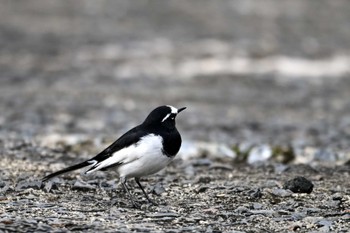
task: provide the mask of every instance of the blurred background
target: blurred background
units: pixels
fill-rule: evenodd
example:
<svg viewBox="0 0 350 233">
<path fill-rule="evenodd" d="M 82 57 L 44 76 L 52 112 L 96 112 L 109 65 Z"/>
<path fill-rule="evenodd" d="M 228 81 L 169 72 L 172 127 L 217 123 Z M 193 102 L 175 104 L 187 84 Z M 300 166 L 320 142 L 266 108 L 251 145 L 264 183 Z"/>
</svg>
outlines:
<svg viewBox="0 0 350 233">
<path fill-rule="evenodd" d="M 291 152 L 295 161 L 304 162 L 346 163 L 350 158 L 350 75 L 350 3 L 346 0 L 265 0 L 171 1 L 83 0 L 60 1 L 48 0 L 0 0 L 0 135 L 2 148 L 10 141 L 35 140 L 47 147 L 61 140 L 72 143 L 85 139 L 101 139 L 109 143 L 131 127 L 140 123 L 153 108 L 165 104 L 189 108 L 177 119 L 178 126 L 185 140 L 182 154 L 194 154 L 203 149 L 210 153 L 234 156 L 248 150 L 255 153 L 255 160 L 271 157 L 277 151 Z"/>
</svg>

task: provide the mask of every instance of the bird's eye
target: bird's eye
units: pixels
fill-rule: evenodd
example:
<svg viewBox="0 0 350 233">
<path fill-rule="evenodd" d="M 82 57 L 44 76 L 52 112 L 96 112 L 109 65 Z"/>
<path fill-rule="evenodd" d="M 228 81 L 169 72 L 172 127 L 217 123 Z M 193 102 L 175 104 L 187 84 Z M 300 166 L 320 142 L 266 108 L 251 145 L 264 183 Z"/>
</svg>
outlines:
<svg viewBox="0 0 350 233">
<path fill-rule="evenodd" d="M 171 120 L 174 120 L 176 118 L 172 117 Z"/>
</svg>

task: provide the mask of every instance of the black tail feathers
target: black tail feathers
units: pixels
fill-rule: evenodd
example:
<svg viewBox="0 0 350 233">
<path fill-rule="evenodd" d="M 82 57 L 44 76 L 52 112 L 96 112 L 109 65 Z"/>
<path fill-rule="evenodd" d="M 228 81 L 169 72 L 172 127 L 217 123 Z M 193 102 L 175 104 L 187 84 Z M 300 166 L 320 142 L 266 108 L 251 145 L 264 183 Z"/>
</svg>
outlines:
<svg viewBox="0 0 350 233">
<path fill-rule="evenodd" d="M 75 170 L 91 165 L 91 163 L 89 160 L 72 166 L 61 170 L 53 173 L 43 178 L 42 181 L 44 182 L 52 178 L 65 173 Z"/>
</svg>

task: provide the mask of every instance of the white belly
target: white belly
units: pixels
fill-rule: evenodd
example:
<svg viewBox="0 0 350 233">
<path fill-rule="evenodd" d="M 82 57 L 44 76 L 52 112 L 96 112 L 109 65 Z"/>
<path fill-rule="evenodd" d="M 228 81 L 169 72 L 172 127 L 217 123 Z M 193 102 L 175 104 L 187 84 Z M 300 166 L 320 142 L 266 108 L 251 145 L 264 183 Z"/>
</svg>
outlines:
<svg viewBox="0 0 350 233">
<path fill-rule="evenodd" d="M 138 159 L 129 163 L 125 164 L 123 164 L 117 168 L 117 170 L 121 178 L 122 177 L 128 178 L 135 177 L 140 177 L 150 175 L 155 173 L 159 171 L 168 165 L 172 160 L 172 158 L 166 156 L 161 153 L 161 150 L 157 151 L 149 151 L 145 153 Z"/>
<path fill-rule="evenodd" d="M 129 178 L 130 177 L 140 177 L 156 173 L 162 169 L 166 166 L 171 162 L 172 158 L 168 157 L 161 152 L 163 147 L 162 142 L 162 137 L 151 134 L 151 135 L 143 137 L 139 143 L 135 147 L 129 151 L 129 156 L 130 160 L 125 162 L 116 169 L 121 177 Z"/>
<path fill-rule="evenodd" d="M 173 157 L 168 157 L 162 153 L 163 145 L 162 146 L 163 141 L 161 136 L 152 134 L 145 136 L 137 143 L 128 147 L 122 149 L 116 152 L 110 157 L 99 163 L 97 167 L 88 173 L 98 170 L 102 169 L 105 167 L 111 166 L 114 164 L 121 164 L 115 167 L 121 178 L 122 177 L 128 178 L 133 177 L 140 177 L 156 173 L 162 169 L 166 166 L 172 161 Z"/>
</svg>

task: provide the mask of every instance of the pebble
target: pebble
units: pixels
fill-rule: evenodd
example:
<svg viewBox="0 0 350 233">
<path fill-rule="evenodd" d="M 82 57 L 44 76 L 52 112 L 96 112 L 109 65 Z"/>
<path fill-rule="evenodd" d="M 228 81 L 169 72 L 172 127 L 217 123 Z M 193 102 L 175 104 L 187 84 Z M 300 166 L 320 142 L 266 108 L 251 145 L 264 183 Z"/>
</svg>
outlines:
<svg viewBox="0 0 350 233">
<path fill-rule="evenodd" d="M 261 209 L 263 205 L 259 203 L 253 203 L 253 209 L 257 210 Z"/>
<path fill-rule="evenodd" d="M 266 182 L 264 186 L 265 188 L 269 188 L 280 187 L 281 185 L 280 183 L 274 180 L 270 180 L 266 181 Z"/>
<path fill-rule="evenodd" d="M 323 219 L 316 222 L 317 226 L 324 226 L 331 227 L 332 225 L 332 221 L 325 219 Z"/>
<path fill-rule="evenodd" d="M 252 189 L 247 192 L 247 193 L 249 196 L 250 197 L 256 199 L 258 199 L 262 197 L 263 195 L 260 188 L 256 188 L 258 189 Z"/>
<path fill-rule="evenodd" d="M 270 193 L 276 196 L 283 197 L 288 197 L 292 195 L 293 193 L 291 191 L 284 189 L 276 188 L 272 188 L 274 189 L 269 190 Z"/>
<path fill-rule="evenodd" d="M 40 181 L 29 181 L 23 180 L 19 182 L 18 182 L 15 188 L 16 191 L 19 191 L 31 188 L 33 189 L 37 189 L 37 190 L 41 188 L 41 186 L 42 182 Z"/>
<path fill-rule="evenodd" d="M 201 186 L 196 189 L 195 190 L 196 193 L 203 193 L 207 191 L 205 190 L 207 190 L 211 187 L 207 186 Z"/>
<path fill-rule="evenodd" d="M 196 184 L 201 183 L 206 184 L 210 183 L 212 179 L 211 178 L 210 176 L 199 176 L 199 177 L 195 179 L 194 183 Z"/>
<path fill-rule="evenodd" d="M 230 165 L 215 163 L 213 165 L 212 163 L 209 167 L 209 169 L 225 170 L 229 171 L 233 170 L 233 167 Z"/>
<path fill-rule="evenodd" d="M 322 161 L 334 163 L 338 159 L 338 155 L 334 150 L 329 148 L 324 148 L 326 149 L 320 149 L 315 152 L 314 156 L 313 161 Z"/>
<path fill-rule="evenodd" d="M 247 161 L 250 165 L 251 164 L 259 162 L 263 162 L 266 161 L 272 157 L 272 154 L 273 152 L 270 146 L 268 145 L 259 145 L 261 146 L 253 147 L 251 150 L 248 156 Z"/>
<path fill-rule="evenodd" d="M 207 158 L 202 158 L 204 159 L 198 159 L 194 161 L 192 165 L 195 166 L 210 166 L 212 164 L 212 160 Z"/>
<path fill-rule="evenodd" d="M 256 215 L 258 214 L 271 217 L 277 214 L 276 211 L 272 210 L 250 210 L 250 213 L 252 213 Z"/>
<path fill-rule="evenodd" d="M 73 189 L 84 190 L 89 190 L 96 189 L 96 187 L 86 182 L 85 182 L 78 180 L 74 183 L 73 188 Z"/>
<path fill-rule="evenodd" d="M 159 196 L 163 193 L 166 192 L 166 191 L 162 184 L 160 183 L 158 183 L 153 187 L 152 192 L 152 193 L 158 196 Z"/>
<path fill-rule="evenodd" d="M 294 221 L 303 220 L 301 219 L 305 218 L 306 214 L 307 213 L 301 212 L 293 212 L 291 216 Z"/>
<path fill-rule="evenodd" d="M 166 217 L 175 218 L 179 216 L 177 213 L 169 212 L 165 213 L 157 213 L 147 214 L 146 217 L 155 218 L 164 218 Z"/>
<path fill-rule="evenodd" d="M 0 181 L 0 193 L 4 193 L 10 189 L 10 182 L 6 181 Z"/>
<path fill-rule="evenodd" d="M 239 207 L 235 209 L 235 213 L 236 212 L 240 214 L 246 213 L 249 212 L 249 209 L 243 206 L 239 206 Z"/>
<path fill-rule="evenodd" d="M 54 183 L 50 181 L 46 182 L 44 186 L 44 190 L 47 192 L 51 192 L 50 191 L 52 188 Z"/>
<path fill-rule="evenodd" d="M 310 194 L 312 191 L 314 186 L 312 183 L 312 182 L 305 178 L 300 176 L 299 176 L 285 182 L 283 186 L 284 189 L 288 189 L 295 193 L 306 193 Z"/>
</svg>

